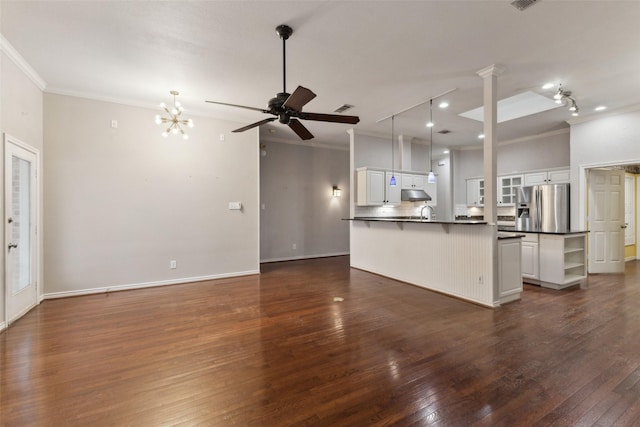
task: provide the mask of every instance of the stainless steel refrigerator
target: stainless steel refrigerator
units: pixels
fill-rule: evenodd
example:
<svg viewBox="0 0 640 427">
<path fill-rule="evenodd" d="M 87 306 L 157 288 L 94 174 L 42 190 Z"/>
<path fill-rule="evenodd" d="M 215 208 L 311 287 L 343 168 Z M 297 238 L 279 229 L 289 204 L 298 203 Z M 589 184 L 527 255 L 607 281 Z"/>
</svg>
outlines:
<svg viewBox="0 0 640 427">
<path fill-rule="evenodd" d="M 570 229 L 570 222 L 569 184 L 546 184 L 542 185 L 519 187 L 516 199 L 516 229 L 523 231 L 562 232 Z"/>
</svg>

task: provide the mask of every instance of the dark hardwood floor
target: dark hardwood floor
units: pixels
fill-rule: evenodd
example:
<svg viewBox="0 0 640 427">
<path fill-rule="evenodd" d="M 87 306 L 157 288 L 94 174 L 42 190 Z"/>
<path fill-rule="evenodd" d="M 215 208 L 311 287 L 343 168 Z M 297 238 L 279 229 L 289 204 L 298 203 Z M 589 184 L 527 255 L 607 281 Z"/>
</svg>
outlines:
<svg viewBox="0 0 640 427">
<path fill-rule="evenodd" d="M 585 287 L 556 291 L 527 285 L 522 300 L 494 310 L 484 308 L 395 281 L 349 268 L 348 256 L 263 265 L 263 275 L 46 301 L 0 334 L 0 426 L 158 426 L 163 425 L 234 426 L 379 426 L 383 425 L 508 426 L 625 426 L 640 425 L 640 263 L 628 262 L 625 275 L 592 275 Z"/>
</svg>

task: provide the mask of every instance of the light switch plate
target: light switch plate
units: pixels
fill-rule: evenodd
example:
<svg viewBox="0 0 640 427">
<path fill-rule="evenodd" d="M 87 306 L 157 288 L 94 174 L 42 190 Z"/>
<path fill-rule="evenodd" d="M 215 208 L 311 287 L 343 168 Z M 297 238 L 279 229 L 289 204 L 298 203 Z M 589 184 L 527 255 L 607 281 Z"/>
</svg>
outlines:
<svg viewBox="0 0 640 427">
<path fill-rule="evenodd" d="M 229 210 L 241 210 L 242 206 L 241 202 L 229 202 Z"/>
</svg>

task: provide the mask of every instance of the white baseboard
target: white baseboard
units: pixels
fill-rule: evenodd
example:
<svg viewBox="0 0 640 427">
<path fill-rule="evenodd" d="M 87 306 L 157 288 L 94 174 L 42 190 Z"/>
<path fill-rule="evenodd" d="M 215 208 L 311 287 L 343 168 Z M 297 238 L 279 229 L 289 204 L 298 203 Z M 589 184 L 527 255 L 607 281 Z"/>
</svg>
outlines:
<svg viewBox="0 0 640 427">
<path fill-rule="evenodd" d="M 43 294 L 43 299 L 53 299 L 77 296 L 112 292 L 145 288 L 152 287 L 167 286 L 195 282 L 251 275 L 260 274 L 260 270 L 249 270 L 251 271 L 238 272 L 215 275 L 203 276 L 161 281 L 147 282 L 123 285 L 119 285 L 96 288 L 48 293 Z"/>
<path fill-rule="evenodd" d="M 639 259 L 633 256 L 630 257 L 627 257 L 625 258 L 625 262 L 634 261 L 637 259 Z"/>
<path fill-rule="evenodd" d="M 5 328 L 6 330 L 6 325 L 4 321 L 2 322 L 0 322 L 0 332 L 2 332 Z"/>
<path fill-rule="evenodd" d="M 349 252 L 338 252 L 336 253 L 332 253 L 309 255 L 302 255 L 290 257 L 273 258 L 261 259 L 259 263 L 267 263 L 274 262 L 289 261 L 305 259 L 323 258 L 328 257 L 342 256 L 349 255 Z"/>
</svg>

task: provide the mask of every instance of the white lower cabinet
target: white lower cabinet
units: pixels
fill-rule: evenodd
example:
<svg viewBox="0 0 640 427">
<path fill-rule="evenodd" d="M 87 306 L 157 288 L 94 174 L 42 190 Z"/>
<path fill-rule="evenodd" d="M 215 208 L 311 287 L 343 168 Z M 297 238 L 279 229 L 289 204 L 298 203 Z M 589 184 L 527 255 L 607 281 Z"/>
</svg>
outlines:
<svg viewBox="0 0 640 427">
<path fill-rule="evenodd" d="M 527 283 L 540 285 L 547 288 L 560 289 L 582 283 L 586 278 L 587 274 L 586 267 L 586 233 L 566 234 L 524 233 L 522 240 L 522 280 Z"/>
<path fill-rule="evenodd" d="M 500 303 L 504 303 L 520 299 L 523 288 L 522 284 L 521 267 L 521 239 L 516 238 L 512 239 L 498 239 L 498 257 L 499 261 L 498 282 L 498 299 Z"/>
<path fill-rule="evenodd" d="M 549 287 L 555 289 L 559 289 L 583 283 L 587 276 L 586 265 L 586 233 L 581 233 L 577 234 L 567 234 L 563 235 L 553 234 L 539 234 L 539 241 L 540 271 L 540 284 L 545 287 Z"/>
<path fill-rule="evenodd" d="M 522 268 L 522 277 L 525 282 L 532 281 L 537 284 L 539 279 L 539 252 L 538 234 L 534 233 L 525 233 L 522 239 L 522 254 L 521 258 Z"/>
</svg>

